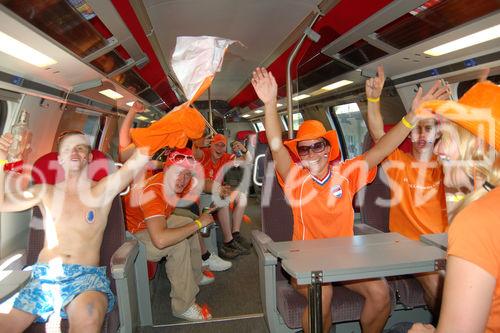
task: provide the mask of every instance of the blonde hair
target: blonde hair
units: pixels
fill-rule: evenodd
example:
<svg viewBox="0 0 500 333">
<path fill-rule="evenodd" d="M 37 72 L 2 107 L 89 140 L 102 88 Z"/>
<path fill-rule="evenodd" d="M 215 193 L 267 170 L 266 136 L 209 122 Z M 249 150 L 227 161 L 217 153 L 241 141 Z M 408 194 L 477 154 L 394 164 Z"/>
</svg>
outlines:
<svg viewBox="0 0 500 333">
<path fill-rule="evenodd" d="M 481 185 L 486 182 L 494 186 L 500 185 L 500 156 L 493 147 L 490 146 L 482 140 L 465 129 L 453 123 L 448 123 L 453 131 L 443 131 L 441 139 L 444 145 L 450 144 L 451 141 L 456 141 L 458 144 L 459 156 L 458 160 L 463 162 L 463 165 L 455 168 L 461 168 L 469 178 L 473 180 L 474 189 L 458 204 L 451 214 L 453 217 L 464 208 L 472 202 L 487 194 L 488 190 Z M 452 135 L 455 130 L 456 136 Z"/>
</svg>

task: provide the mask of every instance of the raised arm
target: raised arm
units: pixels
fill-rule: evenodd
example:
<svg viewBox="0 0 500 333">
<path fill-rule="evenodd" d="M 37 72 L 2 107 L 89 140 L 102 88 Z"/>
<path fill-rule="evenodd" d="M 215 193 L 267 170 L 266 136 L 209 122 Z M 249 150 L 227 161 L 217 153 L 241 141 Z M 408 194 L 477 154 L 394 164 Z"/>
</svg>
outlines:
<svg viewBox="0 0 500 333">
<path fill-rule="evenodd" d="M 120 169 L 99 181 L 92 189 L 92 195 L 98 198 L 102 197 L 103 201 L 111 200 L 130 184 L 135 176 L 143 169 L 148 162 L 150 157 L 147 154 L 147 148 L 137 148 L 134 153 Z"/>
<path fill-rule="evenodd" d="M 130 135 L 130 130 L 134 119 L 137 113 L 142 113 L 145 109 L 143 104 L 136 100 L 128 112 L 124 120 L 120 129 L 119 136 L 120 159 L 124 162 L 134 153 L 134 149 Z"/>
<path fill-rule="evenodd" d="M 203 159 L 204 155 L 202 148 L 208 147 L 210 144 L 210 136 L 208 135 L 204 136 L 199 139 L 195 140 L 193 140 L 192 151 L 193 151 L 193 155 L 197 161 L 201 161 Z"/>
<path fill-rule="evenodd" d="M 383 66 L 377 66 L 377 77 L 366 80 L 365 86 L 365 90 L 367 98 L 367 109 L 368 129 L 372 139 L 376 144 L 385 133 L 383 120 L 380 109 L 380 98 L 384 84 L 385 80 L 385 75 L 384 71 Z"/>
<path fill-rule="evenodd" d="M 4 166 L 6 162 L 7 152 L 13 141 L 12 136 L 9 132 L 0 137 L 0 212 L 12 212 L 25 210 L 33 207 L 41 202 L 41 196 L 43 188 L 42 185 L 37 185 L 33 186 L 28 189 L 18 193 L 19 192 L 10 193 L 6 196 L 5 191 L 5 177 Z"/>
<path fill-rule="evenodd" d="M 423 101 L 442 99 L 446 99 L 449 98 L 449 86 L 441 86 L 440 82 L 436 81 L 432 88 L 424 95 L 421 86 L 419 89 L 412 103 L 412 110 L 395 126 L 387 133 L 381 137 L 377 144 L 366 153 L 366 159 L 370 169 L 374 167 L 384 160 L 389 154 L 397 148 L 410 133 L 411 131 L 416 125 L 419 120 L 415 112 Z M 424 117 L 427 115 L 423 115 L 419 117 Z"/>
<path fill-rule="evenodd" d="M 287 149 L 283 145 L 280 122 L 276 107 L 277 101 L 277 83 L 271 72 L 268 73 L 265 68 L 255 68 L 251 82 L 258 96 L 264 104 L 265 112 L 265 121 L 266 134 L 269 144 L 277 172 L 284 180 L 287 178 L 292 160 Z"/>
</svg>

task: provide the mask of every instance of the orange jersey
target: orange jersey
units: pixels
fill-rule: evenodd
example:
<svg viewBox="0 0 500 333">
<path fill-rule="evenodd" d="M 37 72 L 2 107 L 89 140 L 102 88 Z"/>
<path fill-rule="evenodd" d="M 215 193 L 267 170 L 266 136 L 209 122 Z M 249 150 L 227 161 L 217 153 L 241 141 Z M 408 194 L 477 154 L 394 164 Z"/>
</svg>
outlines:
<svg viewBox="0 0 500 333">
<path fill-rule="evenodd" d="M 219 178 L 218 174 L 223 166 L 227 163 L 234 160 L 235 156 L 236 155 L 232 154 L 224 153 L 218 161 L 214 163 L 211 157 L 210 148 L 201 148 L 203 153 L 203 157 L 200 161 L 203 167 L 205 175 L 205 179 L 209 179 L 213 181 L 214 180 Z"/>
<path fill-rule="evenodd" d="M 376 167 L 368 171 L 364 155 L 331 166 L 325 179 L 320 180 L 311 175 L 307 169 L 298 164 L 291 164 L 286 184 L 278 173 L 277 178 L 285 193 L 286 197 L 292 208 L 294 218 L 293 235 L 293 240 L 306 240 L 337 237 L 353 235 L 354 215 L 352 204 L 354 194 L 369 182 L 373 181 L 376 174 Z"/>
<path fill-rule="evenodd" d="M 191 190 L 191 184 L 187 186 L 185 191 L 179 195 L 170 194 L 165 190 L 164 177 L 164 173 L 161 172 L 146 180 L 144 186 L 136 186 L 131 189 L 130 193 L 125 196 L 123 202 L 125 207 L 126 227 L 132 234 L 143 230 L 147 228 L 146 219 L 159 216 L 167 218 L 172 214 L 180 198 L 195 201 L 196 198 L 185 194 Z"/>
<path fill-rule="evenodd" d="M 415 161 L 412 156 L 396 148 L 381 165 L 388 177 L 391 190 L 391 205 L 389 219 L 389 231 L 397 232 L 411 239 L 418 240 L 421 234 L 440 233 L 445 232 L 448 224 L 442 169 L 435 159 L 428 163 Z"/>
<path fill-rule="evenodd" d="M 499 219 L 500 213 L 500 188 L 496 188 L 483 197 L 472 203 L 457 215 L 449 229 L 448 251 L 448 255 L 459 257 L 472 263 L 482 268 L 494 277 L 496 281 L 496 286 L 494 292 L 487 324 L 485 332 L 491 333 L 496 332 L 500 332 L 500 223 Z"/>
</svg>

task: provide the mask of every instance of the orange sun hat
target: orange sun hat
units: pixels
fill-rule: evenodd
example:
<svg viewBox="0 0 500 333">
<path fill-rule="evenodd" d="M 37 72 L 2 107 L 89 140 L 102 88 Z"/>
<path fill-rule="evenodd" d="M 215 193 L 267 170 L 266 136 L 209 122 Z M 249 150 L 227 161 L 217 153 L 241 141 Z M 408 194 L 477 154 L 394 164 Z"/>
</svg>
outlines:
<svg viewBox="0 0 500 333">
<path fill-rule="evenodd" d="M 500 152 L 500 87 L 489 81 L 477 83 L 464 94 L 457 102 L 453 101 L 443 101 L 439 100 L 424 102 L 417 111 L 417 114 L 422 114 L 428 110 L 447 119 L 453 122 L 467 130 L 476 136 L 480 137 L 491 146 Z"/>
<path fill-rule="evenodd" d="M 322 123 L 316 120 L 305 120 L 300 126 L 297 133 L 297 138 L 284 142 L 285 146 L 289 148 L 296 157 L 300 157 L 298 153 L 297 146 L 298 142 L 308 140 L 313 140 L 323 138 L 329 142 L 330 148 L 329 161 L 335 160 L 339 155 L 339 150 L 338 139 L 337 134 L 335 130 L 326 131 L 326 130 Z"/>
</svg>

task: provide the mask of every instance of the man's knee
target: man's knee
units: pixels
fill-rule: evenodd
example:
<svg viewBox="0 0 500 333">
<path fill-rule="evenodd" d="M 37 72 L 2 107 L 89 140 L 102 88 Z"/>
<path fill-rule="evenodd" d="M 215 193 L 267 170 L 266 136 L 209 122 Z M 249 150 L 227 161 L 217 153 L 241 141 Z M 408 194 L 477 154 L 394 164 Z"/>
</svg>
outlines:
<svg viewBox="0 0 500 333">
<path fill-rule="evenodd" d="M 390 307 L 390 292 L 388 284 L 385 280 L 378 280 L 374 281 L 370 281 L 366 288 L 367 292 L 365 296 L 364 294 L 366 300 L 373 304 L 377 305 L 377 307 L 381 309 L 385 308 Z"/>
<path fill-rule="evenodd" d="M 95 328 L 99 328 L 101 327 L 105 317 L 108 303 L 106 296 L 104 294 L 96 292 L 85 292 L 88 293 L 92 293 L 78 299 L 78 297 L 73 300 L 67 307 L 68 318 L 70 322 L 70 325 L 75 325 L 79 327 Z"/>
</svg>

